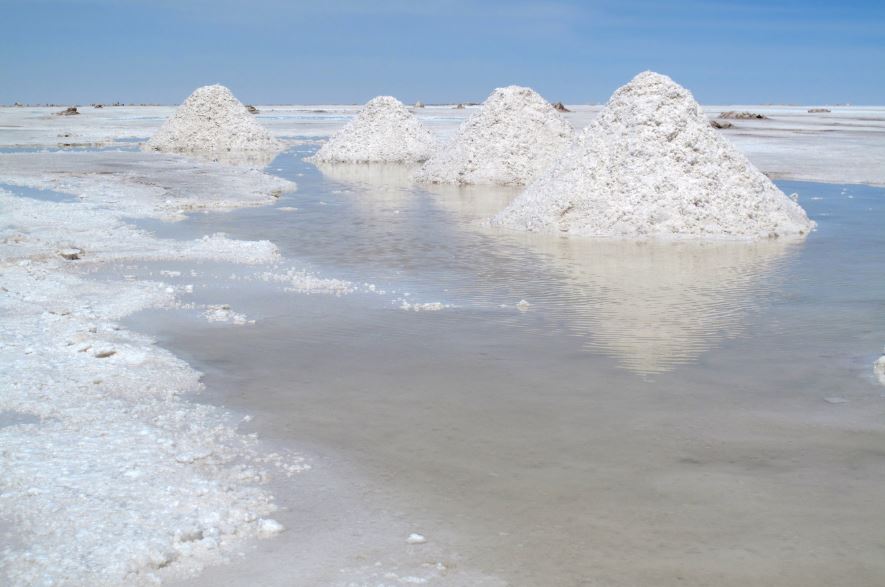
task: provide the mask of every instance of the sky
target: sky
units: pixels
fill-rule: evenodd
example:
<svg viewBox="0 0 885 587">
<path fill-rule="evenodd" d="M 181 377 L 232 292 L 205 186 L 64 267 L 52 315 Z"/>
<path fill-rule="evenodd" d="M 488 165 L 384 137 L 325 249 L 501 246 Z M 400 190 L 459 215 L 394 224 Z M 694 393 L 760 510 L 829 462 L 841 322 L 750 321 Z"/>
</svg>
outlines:
<svg viewBox="0 0 885 587">
<path fill-rule="evenodd" d="M 179 104 L 196 87 L 211 83 L 225 84 L 246 103 L 361 103 L 378 94 L 392 94 L 407 103 L 481 101 L 496 87 L 512 84 L 532 86 L 549 100 L 570 103 L 600 103 L 639 72 L 649 69 L 664 73 L 691 90 L 701 103 L 885 104 L 885 0 L 802 1 L 794 0 L 598 0 L 581 1 L 351 0 L 0 0 L 0 102 L 83 104 L 98 102 Z"/>
</svg>

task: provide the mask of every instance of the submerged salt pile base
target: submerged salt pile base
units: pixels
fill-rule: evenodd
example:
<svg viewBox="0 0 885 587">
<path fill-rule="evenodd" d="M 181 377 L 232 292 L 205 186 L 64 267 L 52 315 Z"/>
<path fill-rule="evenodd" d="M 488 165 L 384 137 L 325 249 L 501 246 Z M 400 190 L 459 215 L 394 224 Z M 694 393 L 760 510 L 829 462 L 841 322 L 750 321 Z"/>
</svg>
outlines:
<svg viewBox="0 0 885 587">
<path fill-rule="evenodd" d="M 747 239 L 806 234 L 815 226 L 798 204 L 786 196 L 711 126 L 692 94 L 666 76 L 646 71 L 615 92 L 604 109 L 553 167 L 492 220 L 492 224 L 516 229 L 612 238 L 702 238 Z"/>
<path fill-rule="evenodd" d="M 415 178 L 421 182 L 430 183 L 523 185 L 532 181 L 551 165 L 574 138 L 574 129 L 544 98 L 530 88 L 515 86 L 496 89 L 483 104 L 481 109 L 461 125 L 452 141 L 422 167 Z"/>
<path fill-rule="evenodd" d="M 200 154 L 223 159 L 230 154 L 257 152 L 273 152 L 282 150 L 284 145 L 272 137 L 268 131 L 258 123 L 249 111 L 226 87 L 219 85 L 202 86 L 194 91 L 166 122 L 144 145 L 144 150 L 177 153 Z"/>
<path fill-rule="evenodd" d="M 399 163 L 417 163 L 428 159 L 436 149 L 436 142 L 433 136 L 399 100 L 390 96 L 379 96 L 369 101 L 356 117 L 328 140 L 309 161 L 317 163 L 365 163 L 376 162 Z"/>
</svg>

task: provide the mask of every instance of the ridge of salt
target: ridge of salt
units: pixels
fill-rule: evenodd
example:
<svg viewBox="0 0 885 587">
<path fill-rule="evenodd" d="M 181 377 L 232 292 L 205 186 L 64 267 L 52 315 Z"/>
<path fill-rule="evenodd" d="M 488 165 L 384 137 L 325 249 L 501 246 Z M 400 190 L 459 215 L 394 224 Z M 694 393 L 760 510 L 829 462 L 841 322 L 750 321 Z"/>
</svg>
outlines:
<svg viewBox="0 0 885 587">
<path fill-rule="evenodd" d="M 316 163 L 369 163 L 374 162 L 397 163 L 416 163 L 428 159 L 436 149 L 437 145 L 434 137 L 408 109 L 396 98 L 389 96 L 378 96 L 369 101 L 352 120 L 330 138 L 308 161 Z"/>
<path fill-rule="evenodd" d="M 229 153 L 262 151 L 267 152 L 280 150 L 285 146 L 273 137 L 226 87 L 217 84 L 199 87 L 178 107 L 174 113 L 144 145 L 143 150 L 176 153 L 201 153 L 223 155 Z"/>
<path fill-rule="evenodd" d="M 416 176 L 417 181 L 427 183 L 522 185 L 529 183 L 549 167 L 574 139 L 575 131 L 559 112 L 533 89 L 514 85 L 493 90 L 480 109 L 460 126 L 453 139 L 421 168 Z"/>
<path fill-rule="evenodd" d="M 667 77 L 647 70 L 614 92 L 604 109 L 550 169 L 490 221 L 493 225 L 522 230 L 608 238 L 721 239 L 746 239 L 803 235 L 816 226 L 797 203 L 785 195 L 727 140 L 714 130 L 690 92 Z"/>
</svg>

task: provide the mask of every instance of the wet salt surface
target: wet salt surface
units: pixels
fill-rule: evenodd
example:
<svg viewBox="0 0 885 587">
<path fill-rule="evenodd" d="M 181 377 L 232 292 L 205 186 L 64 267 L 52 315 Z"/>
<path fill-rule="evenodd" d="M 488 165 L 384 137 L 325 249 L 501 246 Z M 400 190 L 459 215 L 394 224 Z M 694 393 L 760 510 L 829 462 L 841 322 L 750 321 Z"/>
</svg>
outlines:
<svg viewBox="0 0 885 587">
<path fill-rule="evenodd" d="M 52 190 L 35 188 L 27 186 L 22 186 L 0 183 L 0 190 L 4 190 L 18 196 L 53 202 L 74 202 L 79 200 L 73 195 Z"/>
<path fill-rule="evenodd" d="M 211 569 L 191 584 L 290 584 L 311 576 L 330 583 L 381 568 L 421 564 L 404 540 L 414 531 L 446 546 L 426 559 L 522 585 L 776 585 L 881 584 L 885 579 L 881 498 L 885 400 L 870 368 L 885 339 L 884 189 L 778 181 L 785 193 L 797 192 L 818 229 L 804 243 L 698 246 L 624 245 L 490 232 L 477 224 L 516 195 L 512 190 L 412 188 L 401 170 L 334 169 L 321 172 L 299 160 L 306 150 L 282 155 L 268 168 L 299 183 L 299 192 L 283 195 L 275 206 L 193 216 L 185 223 L 151 226 L 166 237 L 188 237 L 222 230 L 234 238 L 268 239 L 321 274 L 373 285 L 385 295 L 364 290 L 347 296 L 295 296 L 230 278 L 194 293 L 202 303 L 226 303 L 257 323 L 233 327 L 168 312 L 144 312 L 128 321 L 204 372 L 207 391 L 198 398 L 255 416 L 251 425 L 267 439 L 312 453 L 317 462 L 310 481 L 323 495 L 292 487 L 273 489 L 289 516 L 279 519 L 292 530 L 231 566 Z M 402 311 L 399 300 L 453 305 L 436 312 Z M 443 571 L 433 572 L 431 584 L 481 584 Z M 401 584 L 409 575 L 392 571 L 378 583 Z"/>
</svg>

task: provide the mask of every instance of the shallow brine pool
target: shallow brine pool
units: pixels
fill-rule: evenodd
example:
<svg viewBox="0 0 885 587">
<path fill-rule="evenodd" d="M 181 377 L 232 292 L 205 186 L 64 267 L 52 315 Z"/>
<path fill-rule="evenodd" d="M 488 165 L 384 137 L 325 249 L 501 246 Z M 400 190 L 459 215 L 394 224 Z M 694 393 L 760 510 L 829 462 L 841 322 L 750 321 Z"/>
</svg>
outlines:
<svg viewBox="0 0 885 587">
<path fill-rule="evenodd" d="M 885 189 L 779 181 L 785 193 L 795 193 L 819 228 L 803 242 L 630 244 L 526 235 L 486 229 L 481 222 L 516 195 L 515 189 L 414 187 L 404 168 L 367 166 L 317 168 L 301 161 L 308 149 L 281 154 L 267 169 L 299 183 L 299 191 L 284 195 L 275 206 L 193 216 L 185 224 L 149 226 L 164 236 L 192 237 L 221 230 L 236 238 L 270 240 L 321 276 L 350 280 L 358 290 L 345 296 L 294 295 L 236 280 L 197 295 L 228 303 L 257 322 L 235 327 L 184 319 L 176 312 L 147 311 L 128 320 L 206 374 L 207 391 L 198 399 L 252 415 L 251 428 L 269 440 L 301 449 L 314 460 L 314 470 L 296 480 L 305 487 L 276 489 L 290 531 L 239 564 L 207 570 L 194 584 L 296 584 L 307 575 L 332 581 L 341 570 L 399 565 L 397 553 L 379 553 L 376 545 L 391 537 L 413 564 L 435 543 L 433 583 L 532 585 L 879 585 L 885 583 L 885 421 L 885 398 L 871 368 L 885 340 Z M 427 545 L 405 545 L 404 529 L 426 535 Z"/>
</svg>

